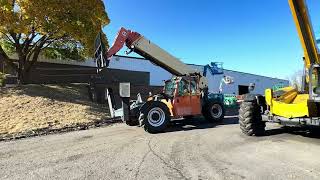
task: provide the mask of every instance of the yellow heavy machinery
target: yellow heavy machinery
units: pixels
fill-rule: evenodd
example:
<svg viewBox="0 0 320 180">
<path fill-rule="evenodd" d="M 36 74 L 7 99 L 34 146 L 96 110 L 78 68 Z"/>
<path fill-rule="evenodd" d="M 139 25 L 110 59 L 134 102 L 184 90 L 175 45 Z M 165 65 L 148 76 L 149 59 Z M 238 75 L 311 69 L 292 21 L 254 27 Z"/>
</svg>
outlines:
<svg viewBox="0 0 320 180">
<path fill-rule="evenodd" d="M 274 91 L 271 89 L 265 89 L 265 96 L 250 94 L 246 95 L 243 103 L 241 104 L 239 112 L 239 121 L 242 132 L 249 136 L 254 135 L 263 135 L 265 131 L 265 122 L 275 122 L 287 126 L 320 126 L 320 58 L 319 52 L 308 10 L 305 0 L 289 0 L 290 7 L 304 52 L 305 74 L 302 78 L 303 78 L 302 88 L 299 90 L 293 87 L 287 87 Z"/>
</svg>

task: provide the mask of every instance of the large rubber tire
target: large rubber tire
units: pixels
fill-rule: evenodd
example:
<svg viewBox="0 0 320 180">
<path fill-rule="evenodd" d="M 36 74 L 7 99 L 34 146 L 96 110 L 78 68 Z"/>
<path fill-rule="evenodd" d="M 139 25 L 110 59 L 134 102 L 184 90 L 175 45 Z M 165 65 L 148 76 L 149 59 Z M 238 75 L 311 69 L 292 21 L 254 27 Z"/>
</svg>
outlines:
<svg viewBox="0 0 320 180">
<path fill-rule="evenodd" d="M 224 118 L 225 114 L 225 110 L 223 104 L 216 102 L 208 102 L 203 108 L 202 113 L 206 120 L 210 122 L 221 122 Z"/>
<path fill-rule="evenodd" d="M 125 123 L 129 126 L 138 126 L 139 125 L 139 121 L 135 119 L 134 120 L 126 121 Z"/>
<path fill-rule="evenodd" d="M 171 119 L 169 110 L 167 106 L 164 103 L 160 102 L 154 101 L 145 108 L 141 113 L 139 119 L 141 127 L 142 126 L 143 126 L 145 131 L 151 133 L 156 133 L 163 132 L 167 127 Z"/>
<path fill-rule="evenodd" d="M 261 136 L 265 134 L 265 126 L 266 126 L 264 121 L 262 121 L 261 111 L 261 107 L 257 104 L 256 100 L 252 100 L 254 101 L 245 101 L 241 103 L 239 111 L 239 121 L 240 127 L 243 133 L 249 136 L 253 136 L 253 135 L 257 136 Z"/>
</svg>

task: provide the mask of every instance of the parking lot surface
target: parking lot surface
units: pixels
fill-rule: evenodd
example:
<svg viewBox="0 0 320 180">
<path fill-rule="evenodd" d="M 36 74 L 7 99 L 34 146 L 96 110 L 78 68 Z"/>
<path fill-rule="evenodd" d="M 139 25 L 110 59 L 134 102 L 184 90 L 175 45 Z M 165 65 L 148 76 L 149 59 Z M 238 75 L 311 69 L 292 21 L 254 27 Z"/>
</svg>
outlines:
<svg viewBox="0 0 320 180">
<path fill-rule="evenodd" d="M 300 179 L 320 179 L 320 139 L 317 135 L 309 134 L 305 132 L 289 132 L 277 126 L 268 124 L 267 136 L 261 137 L 248 137 L 242 134 L 236 117 L 227 117 L 222 124 L 210 124 L 202 120 L 177 121 L 173 123 L 167 132 L 159 134 L 148 134 L 140 127 L 130 127 L 123 124 L 118 124 L 108 127 L 87 130 L 32 138 L 0 143 L 0 179 Z"/>
</svg>

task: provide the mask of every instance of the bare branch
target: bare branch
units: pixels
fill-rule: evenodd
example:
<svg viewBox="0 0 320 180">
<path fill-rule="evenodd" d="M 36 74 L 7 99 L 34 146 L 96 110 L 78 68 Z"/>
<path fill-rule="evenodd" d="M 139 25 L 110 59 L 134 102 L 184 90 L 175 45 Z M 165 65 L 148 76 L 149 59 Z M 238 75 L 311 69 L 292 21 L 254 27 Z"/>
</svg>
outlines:
<svg viewBox="0 0 320 180">
<path fill-rule="evenodd" d="M 23 44 L 22 52 L 23 51 L 25 53 L 27 53 L 29 49 L 29 47 L 34 39 L 38 34 L 39 33 L 31 33 L 31 34 L 27 36 L 27 38 Z M 31 36 L 30 38 L 28 37 Z"/>
<path fill-rule="evenodd" d="M 50 46 L 54 41 L 51 41 L 49 42 L 45 45 L 41 48 L 44 49 Z"/>
<path fill-rule="evenodd" d="M 19 41 L 19 45 L 20 43 L 19 39 L 20 41 L 22 34 L 23 33 L 19 33 L 18 36 L 17 40 Z"/>
<path fill-rule="evenodd" d="M 12 32 L 9 32 L 10 35 L 13 39 L 15 43 L 15 44 L 19 45 L 20 44 L 16 36 L 16 33 Z"/>
<path fill-rule="evenodd" d="M 19 68 L 22 67 L 22 64 L 25 63 L 26 59 L 26 55 L 24 54 L 23 54 L 21 46 L 19 36 L 20 38 L 21 34 L 18 35 L 18 39 L 17 36 L 17 34 L 12 31 L 9 32 L 11 36 L 14 40 L 17 54 L 18 54 L 19 60 Z"/>
<path fill-rule="evenodd" d="M 6 37 L 10 42 L 14 44 L 15 43 L 13 39 L 12 39 L 7 35 L 8 34 L 1 31 L 0 32 L 1 33 L 6 36 Z"/>
<path fill-rule="evenodd" d="M 46 42 L 48 38 L 47 36 L 42 36 L 41 38 L 32 45 L 29 46 L 32 46 L 27 55 L 26 60 L 29 61 L 32 55 L 34 55 L 37 49 L 39 48 L 41 51 L 41 49 Z"/>
<path fill-rule="evenodd" d="M 41 44 L 42 42 L 47 40 L 49 38 L 48 35 L 43 35 L 42 37 L 38 39 L 34 44 L 33 42 L 33 46 L 37 46 L 37 44 Z"/>
<path fill-rule="evenodd" d="M 40 42 L 39 46 L 36 47 L 34 52 L 33 55 L 32 59 L 26 69 L 26 72 L 28 72 L 32 69 L 31 68 L 38 59 L 38 58 L 43 46 L 46 42 L 46 40 L 42 40 L 44 41 Z"/>
<path fill-rule="evenodd" d="M 16 1 L 17 0 L 13 0 L 12 3 L 12 7 L 14 10 L 14 8 Z"/>
<path fill-rule="evenodd" d="M 23 50 L 26 44 L 29 40 L 30 38 L 28 37 L 32 36 L 31 32 L 30 34 L 26 34 L 26 38 L 24 42 L 22 44 L 23 48 Z"/>
<path fill-rule="evenodd" d="M 44 49 L 48 47 L 54 42 L 55 42 L 59 40 L 63 40 L 68 37 L 67 35 L 63 35 L 63 36 L 55 38 L 48 38 L 47 40 L 47 44 L 46 44 L 41 48 Z"/>
</svg>

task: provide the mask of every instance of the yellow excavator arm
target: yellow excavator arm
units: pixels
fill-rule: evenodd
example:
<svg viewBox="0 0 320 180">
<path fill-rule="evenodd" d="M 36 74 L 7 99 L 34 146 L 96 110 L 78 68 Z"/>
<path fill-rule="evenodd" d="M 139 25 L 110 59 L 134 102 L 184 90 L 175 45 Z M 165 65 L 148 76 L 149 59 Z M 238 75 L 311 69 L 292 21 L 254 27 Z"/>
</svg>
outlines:
<svg viewBox="0 0 320 180">
<path fill-rule="evenodd" d="M 314 33 L 312 24 L 310 18 L 308 9 L 305 0 L 289 0 L 289 3 L 294 20 L 302 46 L 304 51 L 305 61 L 305 67 L 309 69 L 312 64 L 320 64 L 320 58 L 319 51 L 317 45 L 316 39 Z"/>
<path fill-rule="evenodd" d="M 305 93 L 304 94 L 300 92 L 295 88 L 291 87 L 287 87 L 274 92 L 270 89 L 265 90 L 265 97 L 267 105 L 270 107 L 270 114 L 278 116 L 288 118 L 311 117 L 315 116 L 315 112 L 318 110 L 313 110 L 311 104 L 311 100 L 314 100 L 315 94 L 313 89 L 318 87 L 319 81 L 318 79 L 315 85 L 313 83 L 315 77 L 319 76 L 318 69 L 314 67 L 319 67 L 320 61 L 319 51 L 317 45 L 316 39 L 314 33 L 312 24 L 310 18 L 308 9 L 305 0 L 289 0 L 289 4 L 298 33 L 304 53 L 304 59 L 305 67 L 307 72 L 306 81 L 310 85 L 305 89 L 303 89 Z"/>
</svg>

